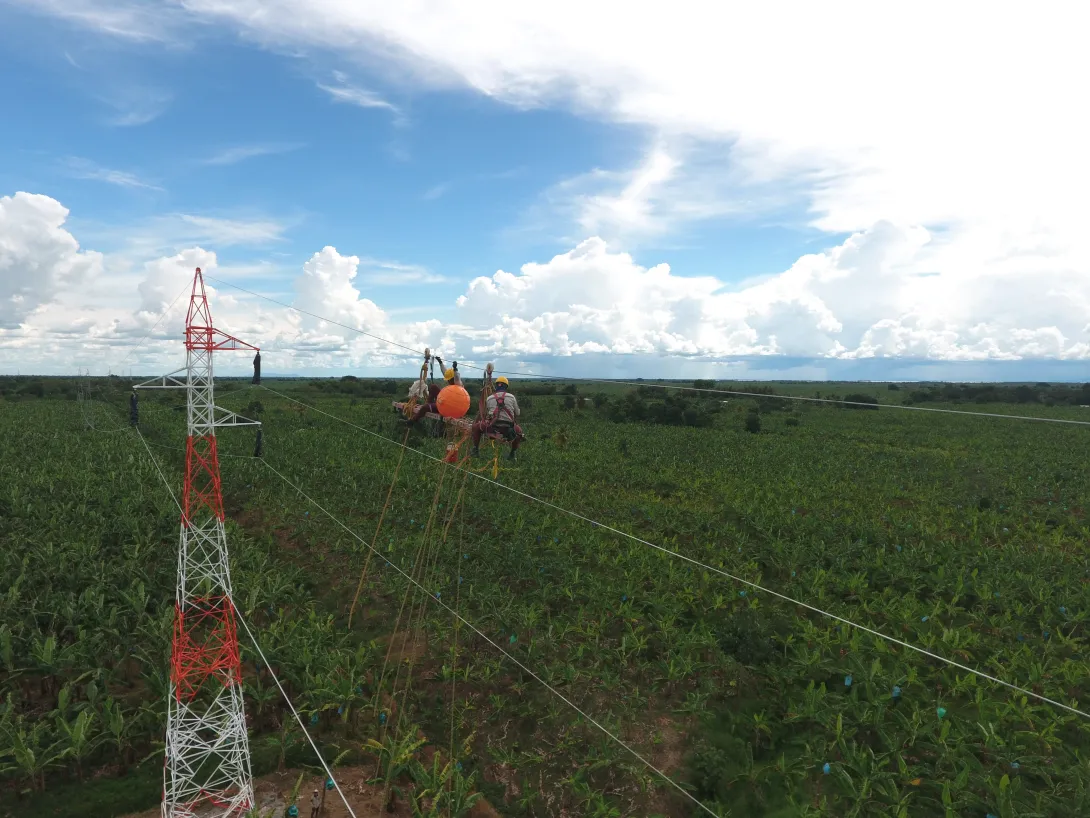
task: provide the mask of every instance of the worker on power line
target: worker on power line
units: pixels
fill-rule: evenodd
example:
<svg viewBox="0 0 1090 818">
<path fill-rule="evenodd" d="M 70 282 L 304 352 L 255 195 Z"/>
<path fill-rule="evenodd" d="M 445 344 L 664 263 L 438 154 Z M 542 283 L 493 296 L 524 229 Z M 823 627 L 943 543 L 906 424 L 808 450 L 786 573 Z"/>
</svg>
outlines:
<svg viewBox="0 0 1090 818">
<path fill-rule="evenodd" d="M 446 369 L 443 374 L 446 385 L 456 385 L 464 388 L 460 374 L 457 367 L 457 363 L 455 360 L 452 364 L 451 368 Z"/>
<path fill-rule="evenodd" d="M 437 402 L 441 388 L 435 384 L 429 384 L 428 389 L 428 401 L 418 406 L 409 420 L 410 425 L 421 419 L 428 413 L 438 413 Z M 445 385 L 461 385 L 461 380 L 457 370 L 457 362 L 453 362 L 453 367 L 446 369 L 443 373 Z M 442 361 L 437 355 L 436 359 L 442 368 Z"/>
<path fill-rule="evenodd" d="M 134 427 L 138 426 L 138 399 L 136 390 L 134 388 L 131 393 L 129 402 L 130 414 L 130 425 Z"/>
<path fill-rule="evenodd" d="M 260 385 L 261 381 L 261 359 L 260 352 L 258 349 L 253 360 L 254 372 L 252 382 L 251 384 Z"/>
<path fill-rule="evenodd" d="M 472 427 L 473 455 L 478 455 L 480 440 L 483 434 L 493 432 L 510 442 L 511 448 L 508 459 L 515 459 L 517 450 L 523 437 L 521 428 L 517 422 L 521 413 L 515 396 L 509 392 L 509 382 L 505 376 L 499 376 L 495 381 L 495 391 L 487 397 L 485 417 L 475 422 Z"/>
</svg>

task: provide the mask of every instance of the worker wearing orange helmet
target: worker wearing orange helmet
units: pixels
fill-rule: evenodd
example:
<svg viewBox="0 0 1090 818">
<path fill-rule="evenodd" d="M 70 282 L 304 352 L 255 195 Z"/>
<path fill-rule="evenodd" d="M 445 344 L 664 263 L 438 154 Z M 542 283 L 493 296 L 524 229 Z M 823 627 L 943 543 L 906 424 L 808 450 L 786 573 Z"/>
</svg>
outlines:
<svg viewBox="0 0 1090 818">
<path fill-rule="evenodd" d="M 517 422 L 520 412 L 517 400 L 510 392 L 508 379 L 504 376 L 499 376 L 495 381 L 495 392 L 487 397 L 485 417 L 475 422 L 472 427 L 473 455 L 478 455 L 480 439 L 485 432 L 496 432 L 511 443 L 509 459 L 515 460 L 517 450 L 523 437 L 522 430 Z"/>
</svg>

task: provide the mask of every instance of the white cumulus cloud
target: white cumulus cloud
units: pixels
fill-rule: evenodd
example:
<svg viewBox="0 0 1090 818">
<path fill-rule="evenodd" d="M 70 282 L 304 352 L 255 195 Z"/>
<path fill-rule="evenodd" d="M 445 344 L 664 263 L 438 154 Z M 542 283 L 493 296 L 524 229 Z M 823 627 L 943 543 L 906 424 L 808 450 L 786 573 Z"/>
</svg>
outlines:
<svg viewBox="0 0 1090 818">
<path fill-rule="evenodd" d="M 328 245 L 300 265 L 292 282 L 294 311 L 208 283 L 215 325 L 268 351 L 270 372 L 374 371 L 391 366 L 410 372 L 425 345 L 466 363 L 496 359 L 514 366 L 604 375 L 636 363 L 647 376 L 667 376 L 751 357 L 840 361 L 915 359 L 937 361 L 1090 360 L 1090 296 L 1082 270 L 1067 254 L 1042 251 L 982 263 L 965 243 L 943 233 L 882 221 L 819 253 L 807 254 L 780 273 L 739 285 L 712 276 L 688 277 L 665 262 L 649 266 L 595 236 L 550 259 L 471 280 L 453 306 L 454 321 L 404 321 L 361 293 L 361 281 L 390 274 L 417 281 L 431 273 L 411 265 L 346 254 Z M 82 249 L 65 227 L 68 210 L 48 196 L 20 193 L 0 199 L 0 369 L 64 373 L 78 364 L 103 368 L 124 363 L 140 372 L 171 371 L 181 363 L 181 333 L 194 267 L 219 278 L 216 253 L 198 245 L 132 265 Z M 223 372 L 243 372 L 249 364 L 244 357 L 225 359 Z M 261 282 L 247 279 L 247 287 L 261 292 Z M 162 314 L 182 290 L 173 310 Z"/>
<path fill-rule="evenodd" d="M 665 263 L 644 269 L 625 253 L 612 251 L 602 239 L 593 238 L 543 264 L 529 263 L 516 274 L 503 271 L 474 280 L 458 301 L 462 323 L 477 330 L 474 353 L 511 357 L 609 353 L 711 359 L 764 354 L 827 358 L 908 357 L 954 360 L 1090 357 L 1086 322 L 1090 301 L 1082 274 L 1064 268 L 1031 276 L 1017 269 L 984 275 L 971 268 L 936 274 L 930 273 L 951 248 L 921 228 L 902 228 L 883 221 L 824 252 L 804 256 L 784 272 L 736 290 L 714 277 L 679 277 Z"/>
<path fill-rule="evenodd" d="M 47 196 L 19 192 L 12 196 L 0 196 L 0 330 L 18 327 L 38 307 L 51 301 L 62 288 L 75 286 L 102 270 L 102 257 L 98 253 L 81 251 L 78 241 L 63 227 L 70 212 L 58 202 Z"/>
</svg>

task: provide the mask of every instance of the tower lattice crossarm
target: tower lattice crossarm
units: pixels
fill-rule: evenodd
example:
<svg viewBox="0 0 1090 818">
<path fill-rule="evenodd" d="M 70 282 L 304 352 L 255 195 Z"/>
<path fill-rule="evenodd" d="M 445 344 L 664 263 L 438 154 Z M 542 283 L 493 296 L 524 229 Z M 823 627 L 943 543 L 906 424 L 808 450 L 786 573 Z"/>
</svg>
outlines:
<svg viewBox="0 0 1090 818">
<path fill-rule="evenodd" d="M 215 427 L 260 424 L 214 406 L 213 352 L 259 349 L 214 328 L 201 269 L 195 272 L 185 332 L 186 369 L 140 385 L 144 388 L 186 388 L 187 397 L 187 436 L 168 707 L 162 818 L 206 818 L 243 815 L 255 806 L 242 687 L 241 664 L 230 575 Z"/>
</svg>

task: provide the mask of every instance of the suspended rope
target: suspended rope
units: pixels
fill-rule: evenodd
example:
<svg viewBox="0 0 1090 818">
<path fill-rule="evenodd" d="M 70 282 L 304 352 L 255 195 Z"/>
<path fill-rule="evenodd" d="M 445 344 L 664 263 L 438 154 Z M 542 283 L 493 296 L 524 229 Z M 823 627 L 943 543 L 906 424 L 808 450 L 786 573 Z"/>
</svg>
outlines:
<svg viewBox="0 0 1090 818">
<path fill-rule="evenodd" d="M 338 793 L 350 817 L 357 818 L 352 808 L 308 730 L 304 722 L 284 688 L 241 612 L 232 600 L 231 605 L 237 619 L 243 626 L 262 662 L 262 666 L 266 668 L 288 706 L 326 774 L 327 780 L 332 782 Z M 138 428 L 136 433 L 144 444 L 147 452 L 180 514 L 185 514 L 178 500 L 160 467 L 158 462 Z"/>
<path fill-rule="evenodd" d="M 378 539 L 387 510 L 389 506 L 393 491 L 397 481 L 406 448 L 404 444 L 408 441 L 409 430 L 406 430 L 405 438 L 388 492 L 376 526 L 375 534 L 372 540 L 372 546 L 377 546 Z M 354 612 L 362 589 L 365 583 L 374 550 L 370 550 L 367 555 L 361 575 L 350 609 L 348 620 L 348 628 L 351 629 Z"/>
<path fill-rule="evenodd" d="M 590 724 L 639 761 L 671 787 L 708 815 L 716 816 L 715 812 L 696 798 L 683 786 L 671 778 L 659 768 L 558 690 L 470 621 L 439 598 L 432 598 L 431 602 L 454 616 L 466 627 L 505 657 L 549 692 L 567 705 Z M 367 548 L 372 548 L 367 542 L 292 481 L 265 460 L 261 460 L 264 465 L 346 532 Z M 426 589 L 395 563 L 391 563 L 390 568 L 426 593 Z"/>
<path fill-rule="evenodd" d="M 403 641 L 402 658 L 406 656 L 406 647 L 411 636 L 414 640 L 414 649 L 407 652 L 408 661 L 398 663 L 394 686 L 396 692 L 403 664 L 406 666 L 406 684 L 401 692 L 402 702 L 398 715 L 398 730 L 406 708 L 408 694 L 412 679 L 412 671 L 416 660 L 415 639 L 417 634 L 425 631 L 423 625 L 423 618 L 428 598 L 432 593 L 430 589 L 437 587 L 437 562 L 442 546 L 446 541 L 445 533 L 449 530 L 449 523 L 453 516 L 455 508 L 450 502 L 455 490 L 452 484 L 447 499 L 448 523 L 443 527 L 444 535 L 437 538 L 429 522 L 423 564 L 420 575 L 422 587 L 429 590 L 422 593 L 415 590 L 409 608 L 409 613 Z M 436 599 L 440 597 L 440 592 L 435 592 Z M 396 702 L 397 692 L 394 696 Z"/>
<path fill-rule="evenodd" d="M 1060 708 L 1090 720 L 1090 712 L 1063 703 L 922 648 L 764 586 L 747 579 L 619 529 L 497 481 L 473 471 L 468 472 L 477 479 L 573 518 L 658 551 L 673 559 L 681 560 L 693 566 L 749 587 L 871 635 L 986 680 L 1000 685 L 1031 698 Z M 315 409 L 319 413 L 358 430 L 366 434 L 396 445 L 401 445 L 396 441 L 324 411 Z M 439 462 L 443 460 L 423 451 L 409 449 L 418 455 Z M 287 400 L 298 403 L 297 399 L 272 390 L 268 390 Z"/>
<path fill-rule="evenodd" d="M 451 765 L 455 763 L 455 713 L 457 704 L 456 687 L 458 668 L 458 638 L 461 624 L 458 614 L 460 607 L 460 590 L 462 582 L 461 569 L 461 560 L 458 555 L 462 553 L 464 545 L 464 510 L 465 504 L 461 503 L 459 510 L 459 527 L 458 548 L 454 553 L 455 567 L 452 573 L 452 577 L 455 582 L 455 595 L 454 614 L 452 620 L 451 678 L 450 715 L 450 746 L 449 757 Z M 453 775 L 448 780 L 448 786 L 453 793 Z M 467 477 L 463 477 L 462 491 L 464 491 Z M 462 497 L 461 491 L 458 498 Z"/>
<path fill-rule="evenodd" d="M 428 522 L 424 534 L 417 549 L 409 578 L 411 584 L 406 586 L 405 594 L 403 595 L 394 627 L 393 634 L 389 642 L 385 657 L 381 674 L 378 681 L 376 694 L 375 709 L 376 716 L 381 702 L 381 694 L 392 652 L 408 600 L 410 592 L 414 586 L 419 584 L 416 578 L 428 532 L 434 521 L 434 516 L 439 500 L 440 493 L 446 473 L 445 469 L 440 472 L 440 480 L 433 499 Z M 387 722 L 391 718 L 387 715 Z"/>
<path fill-rule="evenodd" d="M 447 471 L 441 468 L 438 483 L 423 536 L 417 549 L 411 578 L 418 579 L 415 583 L 406 586 L 384 661 L 383 668 L 376 690 L 376 708 L 381 701 L 383 685 L 392 652 L 397 642 L 402 615 L 411 595 L 414 601 L 409 606 L 409 616 L 405 628 L 390 694 L 390 711 L 381 722 L 379 743 L 384 744 L 392 722 L 396 719 L 393 735 L 395 741 L 400 737 L 402 721 L 407 704 L 408 683 L 411 679 L 411 665 L 405 693 L 399 706 L 398 699 L 400 675 L 407 654 L 411 659 L 415 654 L 417 636 L 413 630 L 413 610 L 421 579 L 425 580 L 425 569 L 431 532 Z M 382 803 L 387 803 L 391 782 L 385 776 Z M 410 639 L 413 643 L 410 649 Z"/>
<path fill-rule="evenodd" d="M 428 590 L 416 594 L 411 604 L 406 633 L 406 642 L 409 634 L 426 633 L 424 617 L 432 588 L 438 588 L 439 556 L 447 541 L 448 534 L 464 491 L 466 476 L 464 475 L 453 505 L 450 504 L 450 499 L 454 494 L 453 484 L 447 498 L 447 520 L 440 537 L 433 537 L 429 551 L 425 556 L 424 576 L 423 587 Z M 412 674 L 416 661 L 416 650 L 409 652 L 406 668 L 406 679 L 404 688 L 401 692 L 402 700 L 398 715 L 398 732 L 407 708 L 408 697 L 412 682 Z M 435 592 L 434 598 L 441 599 L 441 592 Z M 397 670 L 400 675 L 401 662 Z"/>
</svg>

